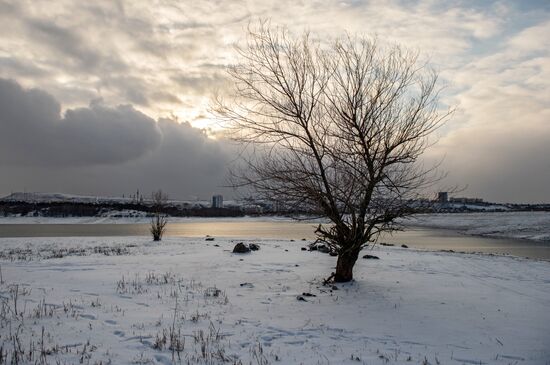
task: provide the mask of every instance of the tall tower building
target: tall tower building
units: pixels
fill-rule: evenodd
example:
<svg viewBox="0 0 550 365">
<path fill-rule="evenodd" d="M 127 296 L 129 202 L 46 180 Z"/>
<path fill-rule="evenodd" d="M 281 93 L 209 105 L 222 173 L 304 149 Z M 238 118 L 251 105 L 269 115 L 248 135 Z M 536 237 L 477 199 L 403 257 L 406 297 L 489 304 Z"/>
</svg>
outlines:
<svg viewBox="0 0 550 365">
<path fill-rule="evenodd" d="M 212 208 L 223 208 L 223 196 L 221 195 L 214 195 L 212 198 Z"/>
</svg>

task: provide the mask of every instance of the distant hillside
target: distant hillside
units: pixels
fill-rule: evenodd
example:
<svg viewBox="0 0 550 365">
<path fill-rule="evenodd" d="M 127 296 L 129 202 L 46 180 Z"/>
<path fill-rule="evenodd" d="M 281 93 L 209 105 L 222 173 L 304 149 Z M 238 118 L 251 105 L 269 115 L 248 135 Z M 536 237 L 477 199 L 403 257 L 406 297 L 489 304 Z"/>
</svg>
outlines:
<svg viewBox="0 0 550 365">
<path fill-rule="evenodd" d="M 61 193 L 24 192 L 15 192 L 0 199 L 3 202 L 17 202 L 40 203 L 66 202 L 81 203 L 119 203 L 123 204 L 128 203 L 140 203 L 147 204 L 152 202 L 148 198 L 138 199 L 127 197 L 117 197 L 95 196 L 78 195 Z M 208 207 L 211 203 L 205 200 L 197 201 L 189 201 L 169 200 L 170 204 L 184 205 Z M 227 205 L 233 205 L 232 202 L 226 202 Z"/>
<path fill-rule="evenodd" d="M 138 199 L 115 197 L 105 197 L 85 196 L 55 193 L 36 193 L 16 192 L 0 199 L 0 216 L 67 217 L 101 217 L 122 215 L 126 216 L 131 212 L 131 216 L 142 215 L 147 216 L 151 214 L 153 210 L 151 201 L 146 199 Z M 239 206 L 227 202 L 225 208 L 212 208 L 208 201 L 168 201 L 162 209 L 165 214 L 172 216 L 230 217 L 244 215 Z"/>
<path fill-rule="evenodd" d="M 88 196 L 59 193 L 21 192 L 16 192 L 0 199 L 0 216 L 70 217 L 110 217 L 122 215 L 138 216 L 151 214 L 152 209 L 152 201 L 146 198 L 122 197 Z M 210 201 L 203 200 L 195 201 L 169 200 L 163 210 L 166 214 L 174 216 L 227 217 L 240 216 L 246 214 L 256 215 L 271 214 L 311 214 L 311 211 L 296 209 L 285 209 L 272 202 L 260 200 L 249 199 L 240 201 L 224 201 L 224 208 L 212 208 Z M 454 202 L 440 203 L 428 200 L 414 200 L 409 203 L 410 213 L 463 213 L 486 212 L 539 211 L 550 211 L 550 204 L 503 204 L 487 202 Z"/>
<path fill-rule="evenodd" d="M 117 197 L 109 197 L 87 196 L 58 193 L 25 192 L 15 192 L 0 199 L 0 201 L 7 202 L 18 202 L 39 203 L 62 202 L 98 203 L 105 202 L 115 202 L 122 203 L 131 202 L 133 199 Z"/>
</svg>

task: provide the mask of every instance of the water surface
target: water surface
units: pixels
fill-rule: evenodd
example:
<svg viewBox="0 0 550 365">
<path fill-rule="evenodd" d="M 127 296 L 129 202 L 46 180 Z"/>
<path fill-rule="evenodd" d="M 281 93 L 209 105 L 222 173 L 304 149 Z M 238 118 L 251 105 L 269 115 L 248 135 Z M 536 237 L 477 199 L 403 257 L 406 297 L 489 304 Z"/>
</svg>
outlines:
<svg viewBox="0 0 550 365">
<path fill-rule="evenodd" d="M 412 248 L 417 248 L 435 250 L 447 250 L 501 254 L 508 254 L 516 256 L 550 260 L 550 244 L 533 241 L 514 239 L 492 238 L 464 235 L 453 231 L 427 228 L 413 228 L 382 237 L 380 241 L 398 245 L 405 244 Z M 275 221 L 259 221 L 233 220 L 227 221 L 211 219 L 196 221 L 170 223 L 167 227 L 166 236 L 203 237 L 207 235 L 221 237 L 251 239 L 293 239 L 298 241 L 304 238 L 310 240 L 315 238 L 314 231 L 317 224 L 309 222 Z M 0 224 L 0 237 L 52 237 L 85 236 L 140 236 L 149 235 L 149 224 Z"/>
</svg>

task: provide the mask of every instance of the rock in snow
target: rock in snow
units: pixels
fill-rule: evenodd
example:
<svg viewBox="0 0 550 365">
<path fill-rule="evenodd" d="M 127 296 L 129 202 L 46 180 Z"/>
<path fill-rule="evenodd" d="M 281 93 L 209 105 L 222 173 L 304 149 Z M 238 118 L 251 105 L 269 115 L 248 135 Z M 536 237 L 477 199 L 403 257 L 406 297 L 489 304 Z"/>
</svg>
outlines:
<svg viewBox="0 0 550 365">
<path fill-rule="evenodd" d="M 244 243 L 240 242 L 234 246 L 233 253 L 247 253 L 251 251 L 249 247 L 247 247 Z"/>
</svg>

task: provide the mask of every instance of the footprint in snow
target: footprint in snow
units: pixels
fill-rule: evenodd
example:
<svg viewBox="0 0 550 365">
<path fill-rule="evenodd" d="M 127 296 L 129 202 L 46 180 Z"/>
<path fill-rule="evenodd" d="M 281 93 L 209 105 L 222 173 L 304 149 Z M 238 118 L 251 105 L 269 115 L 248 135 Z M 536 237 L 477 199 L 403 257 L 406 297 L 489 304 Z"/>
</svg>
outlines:
<svg viewBox="0 0 550 365">
<path fill-rule="evenodd" d="M 106 320 L 103 322 L 110 325 L 114 325 L 118 323 L 117 322 L 113 320 Z"/>
<path fill-rule="evenodd" d="M 461 359 L 454 357 L 453 359 L 464 364 L 481 365 L 488 364 L 479 360 L 465 359 Z"/>
<path fill-rule="evenodd" d="M 91 320 L 95 320 L 98 318 L 95 315 L 91 314 L 80 314 L 80 317 L 83 318 Z"/>
<path fill-rule="evenodd" d="M 498 357 L 500 358 L 513 360 L 524 361 L 525 361 L 525 358 L 517 356 L 507 355 L 500 355 L 499 353 Z"/>
<path fill-rule="evenodd" d="M 295 341 L 286 341 L 283 343 L 290 345 L 304 345 L 305 341 L 297 340 L 293 340 Z"/>
<path fill-rule="evenodd" d="M 161 355 L 155 355 L 154 357 L 157 363 L 163 364 L 166 365 L 171 365 L 172 363 L 172 362 L 167 356 Z"/>
</svg>

